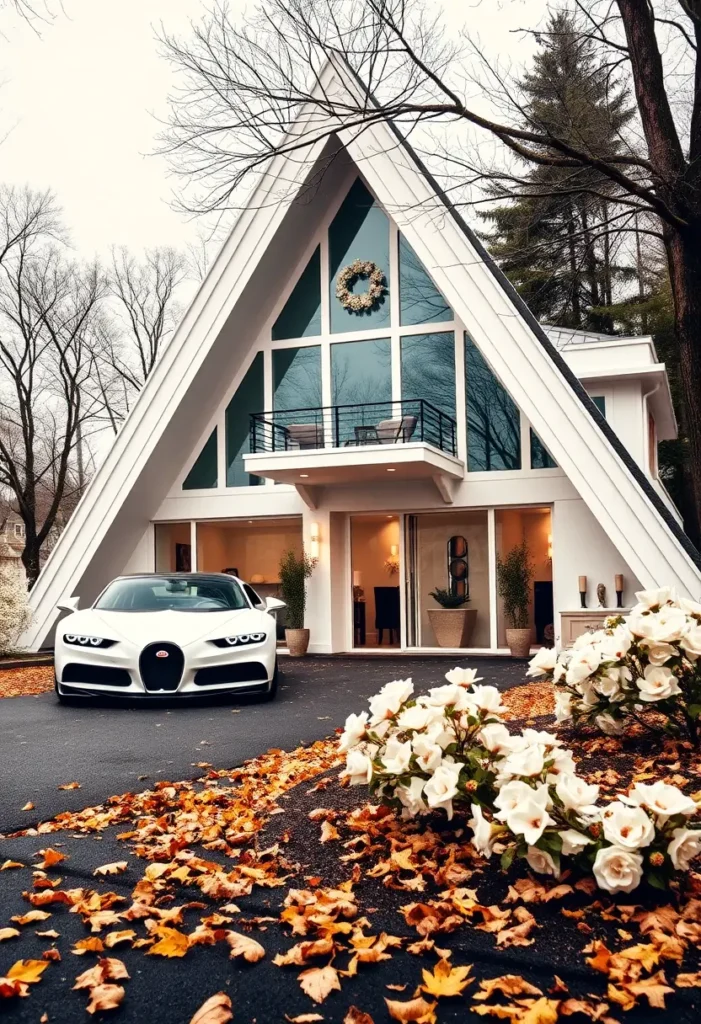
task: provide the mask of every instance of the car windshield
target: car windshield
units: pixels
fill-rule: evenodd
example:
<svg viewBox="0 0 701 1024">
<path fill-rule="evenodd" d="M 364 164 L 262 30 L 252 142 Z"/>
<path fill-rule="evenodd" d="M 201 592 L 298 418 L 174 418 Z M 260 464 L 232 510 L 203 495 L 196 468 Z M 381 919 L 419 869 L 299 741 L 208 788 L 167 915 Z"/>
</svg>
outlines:
<svg viewBox="0 0 701 1024">
<path fill-rule="evenodd" d="M 156 576 L 116 580 L 108 586 L 95 604 L 95 609 L 126 612 L 151 612 L 166 610 L 194 612 L 217 612 L 243 609 L 249 607 L 237 581 L 193 576 L 188 578 L 180 577 Z"/>
</svg>

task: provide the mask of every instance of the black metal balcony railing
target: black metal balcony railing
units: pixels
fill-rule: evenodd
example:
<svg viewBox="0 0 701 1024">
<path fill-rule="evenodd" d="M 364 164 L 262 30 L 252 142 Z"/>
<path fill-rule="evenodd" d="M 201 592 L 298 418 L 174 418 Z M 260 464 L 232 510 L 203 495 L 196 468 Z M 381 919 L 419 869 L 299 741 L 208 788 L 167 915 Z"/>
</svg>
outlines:
<svg viewBox="0 0 701 1024">
<path fill-rule="evenodd" d="M 260 453 L 387 444 L 405 444 L 411 442 L 424 442 L 448 454 L 456 455 L 456 423 L 454 419 L 422 398 L 392 402 L 381 402 L 256 413 L 250 416 L 250 453 Z"/>
</svg>

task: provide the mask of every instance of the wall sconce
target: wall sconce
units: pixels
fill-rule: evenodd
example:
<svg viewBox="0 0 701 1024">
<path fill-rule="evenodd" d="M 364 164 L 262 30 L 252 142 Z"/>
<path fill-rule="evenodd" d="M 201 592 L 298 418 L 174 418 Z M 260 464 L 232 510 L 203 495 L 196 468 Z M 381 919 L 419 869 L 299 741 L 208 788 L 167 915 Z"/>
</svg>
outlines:
<svg viewBox="0 0 701 1024">
<path fill-rule="evenodd" d="M 553 541 L 552 534 L 548 534 L 547 541 L 547 557 L 549 561 L 552 561 L 553 551 Z"/>
<path fill-rule="evenodd" d="M 390 553 L 391 557 L 396 558 L 398 557 L 399 551 L 398 545 L 394 544 L 392 544 L 390 548 Z"/>
<path fill-rule="evenodd" d="M 316 560 L 319 558 L 320 531 L 318 522 L 312 522 L 310 525 L 310 557 Z"/>
<path fill-rule="evenodd" d="M 393 543 L 390 547 L 390 557 L 386 559 L 384 564 L 386 570 L 390 576 L 396 575 L 399 571 L 399 546 Z"/>
</svg>

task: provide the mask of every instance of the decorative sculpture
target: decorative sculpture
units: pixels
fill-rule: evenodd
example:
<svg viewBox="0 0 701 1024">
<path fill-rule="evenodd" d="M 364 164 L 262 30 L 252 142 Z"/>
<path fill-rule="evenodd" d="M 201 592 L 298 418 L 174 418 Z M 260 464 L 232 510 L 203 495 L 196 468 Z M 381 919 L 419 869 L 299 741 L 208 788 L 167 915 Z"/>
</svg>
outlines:
<svg viewBox="0 0 701 1024">
<path fill-rule="evenodd" d="M 606 608 L 606 588 L 603 583 L 599 583 L 596 590 L 600 608 Z"/>
</svg>

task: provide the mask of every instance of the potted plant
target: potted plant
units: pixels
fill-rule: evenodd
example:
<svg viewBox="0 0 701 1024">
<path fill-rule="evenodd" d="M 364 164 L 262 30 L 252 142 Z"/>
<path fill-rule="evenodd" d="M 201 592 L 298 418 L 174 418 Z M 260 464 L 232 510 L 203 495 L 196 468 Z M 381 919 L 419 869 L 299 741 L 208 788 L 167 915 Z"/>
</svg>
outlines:
<svg viewBox="0 0 701 1024">
<path fill-rule="evenodd" d="M 429 595 L 442 607 L 428 609 L 428 617 L 439 647 L 457 648 L 469 646 L 477 616 L 477 610 L 464 607 L 470 600 L 468 595 L 462 596 L 443 588 L 435 588 Z"/>
<path fill-rule="evenodd" d="M 300 555 L 295 550 L 288 550 L 282 558 L 279 565 L 279 573 L 281 594 L 286 606 L 285 637 L 290 657 L 302 657 L 306 655 L 309 643 L 309 629 L 304 627 L 306 599 L 306 581 L 312 574 L 316 561 L 304 552 Z"/>
<path fill-rule="evenodd" d="M 529 654 L 532 636 L 529 620 L 529 604 L 531 587 L 534 571 L 530 559 L 529 550 L 525 541 L 513 548 L 502 558 L 497 558 L 497 570 L 498 592 L 503 601 L 504 611 L 507 624 L 506 633 L 506 641 L 511 653 L 512 657 L 527 658 Z"/>
</svg>

